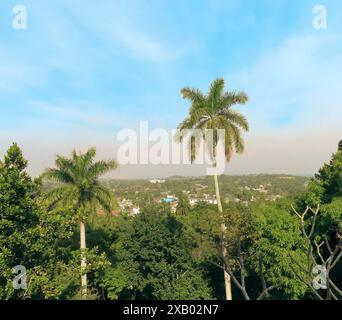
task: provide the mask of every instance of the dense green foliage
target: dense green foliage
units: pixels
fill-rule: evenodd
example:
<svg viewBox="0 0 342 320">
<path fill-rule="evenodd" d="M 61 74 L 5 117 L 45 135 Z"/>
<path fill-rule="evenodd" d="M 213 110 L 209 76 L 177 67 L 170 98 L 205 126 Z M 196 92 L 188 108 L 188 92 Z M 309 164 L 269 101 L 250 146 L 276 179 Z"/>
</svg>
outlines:
<svg viewBox="0 0 342 320">
<path fill-rule="evenodd" d="M 211 291 L 199 267 L 191 256 L 191 246 L 187 239 L 181 223 L 174 217 L 168 214 L 157 212 L 149 211 L 142 213 L 133 220 L 129 219 L 123 220 L 118 228 L 117 241 L 111 246 L 115 259 L 114 268 L 110 268 L 105 274 L 104 284 L 110 298 L 164 299 L 202 299 L 211 298 Z"/>
<path fill-rule="evenodd" d="M 220 249 L 220 217 L 215 206 L 203 202 L 191 207 L 183 190 L 194 186 L 192 178 L 187 186 L 185 179 L 179 180 L 175 178 L 162 185 L 153 186 L 171 191 L 179 197 L 179 208 L 172 214 L 168 205 L 152 201 L 141 204 L 141 213 L 135 216 L 123 213 L 118 215 L 95 215 L 87 216 L 88 227 L 86 231 L 88 246 L 86 254 L 89 292 L 87 298 L 107 299 L 224 299 Z M 80 297 L 81 253 L 79 246 L 79 216 L 75 214 L 74 202 L 56 202 L 52 207 L 45 202 L 45 194 L 39 180 L 35 181 L 25 172 L 27 165 L 18 146 L 14 143 L 9 149 L 0 166 L 0 299 L 74 299 Z M 331 246 L 335 245 L 342 226 L 342 201 L 340 184 L 341 162 L 341 147 L 329 163 L 323 166 L 304 192 L 289 196 L 284 191 L 281 198 L 274 201 L 259 199 L 252 201 L 228 202 L 224 204 L 224 217 L 227 228 L 226 233 L 230 265 L 237 278 L 241 282 L 241 269 L 238 258 L 239 250 L 244 261 L 244 274 L 248 293 L 252 299 L 257 298 L 262 290 L 259 275 L 260 260 L 262 260 L 262 269 L 267 285 L 277 285 L 276 289 L 269 293 L 267 299 L 310 299 L 314 297 L 307 285 L 294 274 L 294 260 L 300 264 L 305 264 L 307 244 L 301 233 L 300 221 L 291 208 L 293 204 L 299 212 L 307 205 L 321 204 L 315 237 L 321 239 L 328 235 Z M 12 284 L 12 267 L 23 264 L 27 270 L 28 289 L 14 290 Z M 305 180 L 300 178 L 281 179 L 277 176 L 271 176 L 273 188 L 277 182 L 298 185 L 299 191 Z M 260 177 L 255 175 L 256 183 L 246 182 L 247 177 L 240 177 L 235 187 L 237 191 L 249 184 L 252 189 L 260 184 Z M 342 267 L 340 262 L 333 271 L 332 278 L 337 285 L 341 285 L 341 275 Z M 212 187 L 209 180 L 202 179 L 199 188 L 205 192 Z M 233 299 L 244 299 L 243 293 L 233 284 Z M 222 177 L 221 186 L 228 189 L 227 182 L 234 177 Z M 120 187 L 119 182 L 115 182 L 115 194 Z M 139 182 L 143 187 L 139 190 L 146 189 L 146 182 Z M 127 182 L 122 182 L 123 190 L 127 187 Z"/>
<path fill-rule="evenodd" d="M 255 231 L 254 236 L 254 240 L 251 246 L 249 255 L 251 258 L 250 264 L 256 274 L 258 266 L 258 258 L 262 256 L 263 264 L 263 268 L 265 275 L 265 279 L 272 284 L 280 284 L 281 288 L 273 294 L 278 298 L 287 298 L 289 299 L 302 298 L 306 291 L 306 286 L 301 283 L 295 276 L 290 267 L 292 263 L 290 256 L 295 257 L 297 261 L 301 262 L 305 260 L 305 242 L 300 231 L 298 219 L 290 212 L 290 206 L 285 203 L 278 203 L 274 204 L 265 204 L 252 208 L 253 212 L 253 217 L 249 222 L 254 220 L 253 227 Z"/>
<path fill-rule="evenodd" d="M 333 154 L 330 162 L 324 165 L 310 182 L 307 191 L 300 196 L 297 202 L 298 207 L 302 209 L 307 205 L 315 207 L 321 203 L 321 209 L 320 211 L 322 219 L 320 218 L 318 232 L 322 235 L 329 235 L 333 237 L 342 230 L 342 154 L 341 141 L 339 144 L 337 152 Z"/>
<path fill-rule="evenodd" d="M 315 176 L 310 183 L 308 188 L 308 192 L 303 200 L 308 204 L 312 205 L 320 203 L 330 203 L 334 198 L 338 198 L 342 197 L 342 154 L 341 141 L 340 143 L 337 152 L 333 154 L 330 163 L 324 165 Z"/>
<path fill-rule="evenodd" d="M 63 211 L 56 209 L 48 215 L 39 201 L 39 185 L 33 181 L 24 171 L 27 165 L 18 146 L 14 143 L 8 151 L 0 168 L 0 248 L 0 298 L 30 297 L 34 298 L 67 297 L 73 284 L 74 275 L 72 265 L 75 252 L 61 246 L 60 243 L 70 237 L 72 233 L 72 220 L 66 207 Z M 31 281 L 26 292 L 13 290 L 12 283 L 12 268 L 17 265 L 23 265 L 27 268 Z M 68 279 L 64 283 L 60 281 L 61 278 Z"/>
<path fill-rule="evenodd" d="M 325 240 L 333 247 L 337 245 L 341 241 L 342 227 L 342 141 L 340 141 L 338 145 L 338 150 L 333 154 L 329 163 L 324 164 L 320 170 L 310 182 L 308 186 L 308 190 L 299 197 L 296 206 L 302 210 L 307 205 L 314 207 L 320 205 L 319 215 L 320 215 L 314 235 L 317 242 Z M 331 273 L 331 277 L 340 288 L 342 284 L 342 260 L 339 263 Z M 322 253 L 325 258 L 329 253 L 327 247 Z M 312 221 L 307 221 L 308 223 Z"/>
</svg>

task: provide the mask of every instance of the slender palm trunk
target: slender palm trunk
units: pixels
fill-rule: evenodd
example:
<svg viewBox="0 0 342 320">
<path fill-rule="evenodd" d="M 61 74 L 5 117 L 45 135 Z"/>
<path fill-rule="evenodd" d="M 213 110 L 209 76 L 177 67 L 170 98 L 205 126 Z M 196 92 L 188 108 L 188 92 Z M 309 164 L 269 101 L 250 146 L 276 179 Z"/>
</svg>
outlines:
<svg viewBox="0 0 342 320">
<path fill-rule="evenodd" d="M 225 233 L 226 227 L 224 222 L 223 211 L 220 195 L 218 180 L 217 172 L 215 170 L 214 178 L 215 184 L 216 200 L 217 198 L 218 209 L 220 216 L 221 222 L 221 226 L 222 240 L 221 244 L 222 256 L 226 257 L 227 254 L 226 241 Z M 225 269 L 224 270 L 224 274 L 225 290 L 226 300 L 232 300 L 231 282 L 231 278 L 229 274 L 227 273 Z"/>
<path fill-rule="evenodd" d="M 84 255 L 86 247 L 86 243 L 85 226 L 84 222 L 81 221 L 80 224 L 80 239 L 81 259 L 81 269 L 82 271 L 86 269 L 87 264 L 85 255 Z M 82 273 L 81 278 L 81 292 L 82 298 L 87 296 L 87 275 L 85 272 L 84 274 Z"/>
</svg>

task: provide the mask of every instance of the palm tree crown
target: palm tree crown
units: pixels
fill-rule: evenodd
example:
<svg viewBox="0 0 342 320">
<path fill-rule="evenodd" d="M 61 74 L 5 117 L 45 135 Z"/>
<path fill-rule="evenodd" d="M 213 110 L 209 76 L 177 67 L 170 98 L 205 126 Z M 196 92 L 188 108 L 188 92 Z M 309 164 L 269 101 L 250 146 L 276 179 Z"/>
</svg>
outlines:
<svg viewBox="0 0 342 320">
<path fill-rule="evenodd" d="M 108 212 L 111 210 L 112 199 L 110 190 L 100 184 L 99 177 L 108 172 L 115 169 L 117 165 L 115 161 L 103 161 L 93 162 L 96 155 L 96 150 L 92 147 L 84 154 L 78 153 L 74 150 L 70 159 L 64 157 L 58 156 L 55 162 L 56 168 L 52 169 L 47 169 L 42 177 L 61 183 L 61 185 L 52 190 L 47 196 L 49 203 L 54 204 L 59 203 L 72 205 L 75 210 L 82 211 L 82 216 L 99 206 Z M 82 221 L 87 217 L 83 216 Z"/>
<path fill-rule="evenodd" d="M 217 130 L 222 129 L 225 133 L 225 139 L 224 146 L 226 159 L 229 161 L 234 150 L 238 153 L 244 152 L 244 141 L 241 134 L 241 129 L 248 132 L 249 128 L 247 120 L 242 114 L 232 109 L 232 105 L 248 103 L 248 96 L 243 92 L 224 92 L 224 79 L 219 78 L 213 81 L 210 87 L 208 94 L 204 94 L 199 90 L 191 88 L 183 88 L 181 91 L 183 98 L 189 100 L 191 104 L 188 117 L 183 120 L 178 127 L 178 133 L 175 138 L 181 142 L 183 129 L 189 130 L 200 129 L 201 132 L 207 129 L 213 130 L 214 136 L 213 143 L 214 155 L 218 141 Z M 191 161 L 195 161 L 197 146 L 201 139 L 195 139 L 195 133 L 189 141 Z"/>
</svg>

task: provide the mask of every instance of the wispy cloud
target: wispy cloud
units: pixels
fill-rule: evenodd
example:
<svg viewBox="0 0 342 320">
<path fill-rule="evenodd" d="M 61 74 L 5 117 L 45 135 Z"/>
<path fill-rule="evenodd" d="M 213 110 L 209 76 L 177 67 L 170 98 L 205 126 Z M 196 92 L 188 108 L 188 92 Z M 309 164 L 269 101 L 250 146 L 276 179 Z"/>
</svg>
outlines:
<svg viewBox="0 0 342 320">
<path fill-rule="evenodd" d="M 91 4 L 84 6 L 82 1 L 68 2 L 68 9 L 72 11 L 78 19 L 82 20 L 83 27 L 91 34 L 96 35 L 97 40 L 104 46 L 109 53 L 115 56 L 125 54 L 132 58 L 153 63 L 163 63 L 180 57 L 186 48 L 179 43 L 170 44 L 168 40 L 162 37 L 158 37 L 154 31 L 146 28 L 143 21 L 139 19 L 132 19 L 132 13 L 137 11 L 136 2 L 127 3 L 118 1 L 105 1 L 95 5 Z M 139 7 L 143 9 L 143 1 Z"/>
<path fill-rule="evenodd" d="M 276 47 L 267 49 L 255 60 L 253 64 L 234 74 L 226 75 L 236 88 L 243 88 L 250 94 L 250 108 L 247 112 L 257 128 L 276 128 L 284 126 L 309 126 L 317 121 L 332 120 L 342 114 L 342 100 L 339 87 L 342 65 L 338 62 L 342 59 L 341 48 L 336 48 L 336 44 L 342 39 L 340 35 L 328 35 L 303 33 L 287 37 Z"/>
<path fill-rule="evenodd" d="M 15 50 L 12 50 L 2 45 L 0 48 L 0 93 L 21 93 L 30 89 L 36 88 L 40 86 L 47 80 L 47 76 L 45 70 L 38 66 L 33 63 L 24 57 L 20 56 Z"/>
<path fill-rule="evenodd" d="M 106 106 L 101 106 L 98 104 L 88 101 L 58 101 L 54 103 L 43 101 L 34 101 L 29 104 L 30 111 L 40 117 L 48 119 L 54 119 L 55 122 L 59 122 L 65 125 L 69 123 L 76 123 L 79 125 L 88 126 L 98 128 L 105 126 L 114 130 L 121 127 L 128 126 L 132 122 L 132 117 L 117 111 L 113 113 L 110 107 Z"/>
</svg>

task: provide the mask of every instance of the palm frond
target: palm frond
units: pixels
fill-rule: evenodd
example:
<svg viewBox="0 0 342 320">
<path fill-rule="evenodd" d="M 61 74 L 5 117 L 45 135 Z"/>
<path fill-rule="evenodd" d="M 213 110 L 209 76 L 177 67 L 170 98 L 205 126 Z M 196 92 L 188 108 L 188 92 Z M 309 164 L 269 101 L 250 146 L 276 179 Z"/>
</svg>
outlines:
<svg viewBox="0 0 342 320">
<path fill-rule="evenodd" d="M 52 180 L 56 182 L 68 184 L 71 183 L 75 182 L 74 181 L 73 177 L 66 171 L 65 170 L 49 168 L 42 174 L 42 177 L 43 179 Z"/>
<path fill-rule="evenodd" d="M 92 164 L 96 155 L 96 149 L 94 148 L 89 148 L 86 153 L 82 155 L 78 156 L 78 158 L 81 158 L 82 168 L 83 171 L 87 170 Z"/>
<path fill-rule="evenodd" d="M 249 131 L 249 125 L 247 119 L 240 113 L 229 108 L 229 109 L 226 108 L 222 110 L 219 113 L 220 116 L 224 116 L 227 120 L 227 121 L 231 122 L 236 125 L 237 125 L 243 129 L 245 131 Z"/>
<path fill-rule="evenodd" d="M 74 163 L 73 159 L 70 159 L 57 155 L 56 157 L 55 164 L 57 168 L 62 170 L 69 171 L 73 171 L 73 170 L 75 167 L 75 161 Z"/>
<path fill-rule="evenodd" d="M 237 92 L 233 91 L 229 92 L 226 92 L 221 96 L 220 101 L 220 106 L 221 108 L 226 107 L 228 108 L 234 105 L 241 104 L 246 104 L 248 101 L 248 96 L 245 92 L 241 91 Z"/>
<path fill-rule="evenodd" d="M 193 127 L 196 123 L 189 117 L 185 118 L 178 126 L 178 130 L 181 131 L 187 129 L 192 129 Z"/>
<path fill-rule="evenodd" d="M 229 162 L 231 159 L 232 154 L 234 150 L 233 143 L 234 145 L 234 139 L 233 135 L 234 135 L 233 131 L 230 125 L 230 122 L 226 120 L 226 118 L 219 116 L 217 119 L 217 123 L 215 126 L 220 129 L 225 131 L 224 132 L 224 141 L 219 141 L 223 144 L 225 152 L 226 161 Z"/>
<path fill-rule="evenodd" d="M 208 101 L 212 108 L 212 109 L 216 109 L 218 105 L 220 99 L 223 93 L 225 83 L 224 79 L 220 78 L 218 78 L 211 83 L 209 90 L 208 97 Z"/>
<path fill-rule="evenodd" d="M 94 188 L 94 197 L 98 202 L 101 207 L 108 213 L 110 213 L 112 209 L 113 205 L 113 196 L 111 192 L 106 188 L 105 188 L 102 186 L 99 185 Z"/>
<path fill-rule="evenodd" d="M 199 90 L 197 89 L 186 87 L 181 90 L 181 94 L 184 99 L 188 99 L 189 100 L 193 103 L 199 104 L 203 103 L 206 99 L 205 95 Z"/>
<path fill-rule="evenodd" d="M 242 137 L 241 132 L 238 127 L 231 123 L 229 123 L 230 133 L 232 140 L 234 143 L 235 151 L 239 154 L 243 153 L 244 149 L 244 141 Z"/>
<path fill-rule="evenodd" d="M 50 208 L 58 203 L 68 205 L 76 204 L 76 199 L 78 198 L 78 194 L 77 189 L 73 186 L 70 185 L 66 186 L 58 187 L 43 196 L 43 200 L 49 204 Z"/>
<path fill-rule="evenodd" d="M 202 140 L 203 135 L 202 135 L 201 131 L 195 130 L 191 132 L 188 138 L 188 147 L 189 155 L 191 163 L 193 163 L 197 155 L 199 150 L 200 144 Z"/>
<path fill-rule="evenodd" d="M 96 162 L 89 167 L 88 171 L 92 177 L 97 178 L 107 173 L 112 170 L 115 170 L 117 167 L 118 166 L 116 161 L 112 160 L 110 161 L 100 161 Z"/>
</svg>

